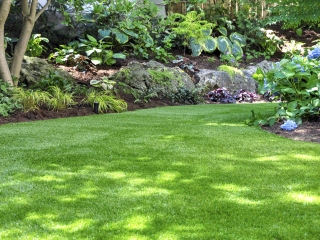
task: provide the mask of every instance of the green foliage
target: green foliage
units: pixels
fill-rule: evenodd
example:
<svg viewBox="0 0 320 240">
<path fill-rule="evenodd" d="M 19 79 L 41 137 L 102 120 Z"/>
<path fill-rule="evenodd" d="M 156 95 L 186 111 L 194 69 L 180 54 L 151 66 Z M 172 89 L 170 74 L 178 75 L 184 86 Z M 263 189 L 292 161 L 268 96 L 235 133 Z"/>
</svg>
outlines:
<svg viewBox="0 0 320 240">
<path fill-rule="evenodd" d="M 268 125 L 272 126 L 277 122 L 277 118 L 273 116 L 272 117 L 268 117 L 264 115 L 259 112 L 257 114 L 253 111 L 255 110 L 251 110 L 252 114 L 252 116 L 244 121 L 245 124 L 251 126 Z"/>
<path fill-rule="evenodd" d="M 102 80 L 92 80 L 90 81 L 90 85 L 92 85 L 94 87 L 99 88 L 106 91 L 112 90 L 114 85 L 117 82 L 108 79 L 108 78 L 104 76 L 103 75 Z"/>
<path fill-rule="evenodd" d="M 13 91 L 13 97 L 14 101 L 19 102 L 22 106 L 24 112 L 33 111 L 39 109 L 40 106 L 49 101 L 50 95 L 48 92 L 40 91 L 41 90 L 34 91 L 30 89 L 25 91 L 23 88 L 15 88 Z"/>
<path fill-rule="evenodd" d="M 143 89 L 145 88 L 142 88 L 138 89 L 131 89 L 130 92 L 135 98 L 135 99 L 134 103 L 139 102 L 142 100 L 146 103 L 147 103 L 151 101 L 151 98 L 158 97 L 159 97 L 157 93 L 157 89 L 155 88 L 151 88 Z"/>
<path fill-rule="evenodd" d="M 178 35 L 182 35 L 184 39 L 183 45 L 189 47 L 192 51 L 193 56 L 199 56 L 203 49 L 212 52 L 215 48 L 213 44 L 214 40 L 210 37 L 210 46 L 203 48 L 206 44 L 206 40 L 208 40 L 213 28 L 216 25 L 201 19 L 205 18 L 203 13 L 199 14 L 195 11 L 191 11 L 186 14 L 186 16 L 177 13 L 170 16 L 174 19 L 180 18 L 180 21 L 173 23 L 173 26 L 178 26 L 171 29 Z"/>
<path fill-rule="evenodd" d="M 68 66 L 77 66 L 79 70 L 84 70 L 86 65 L 89 65 L 90 61 L 90 59 L 82 54 L 78 54 L 76 50 L 79 43 L 78 41 L 75 41 L 68 43 L 68 45 L 60 45 L 61 49 L 57 48 L 54 49 L 58 51 L 57 52 L 50 54 L 49 58 L 47 59 L 49 60 L 54 57 L 56 63 L 65 64 Z"/>
<path fill-rule="evenodd" d="M 39 89 L 43 91 L 49 91 L 51 88 L 55 86 L 63 90 L 63 91 L 67 91 L 70 92 L 74 90 L 75 86 L 75 81 L 71 79 L 65 79 L 57 74 L 56 72 L 50 71 L 50 73 L 49 74 L 45 76 L 36 84 L 31 86 L 30 88 L 33 89 Z"/>
<path fill-rule="evenodd" d="M 21 108 L 22 106 L 16 101 L 10 96 L 12 96 L 12 92 L 11 88 L 13 88 L 7 83 L 2 81 L 2 79 L 0 79 L 0 116 L 2 116 L 7 117 L 17 109 Z"/>
<path fill-rule="evenodd" d="M 83 102 L 91 105 L 94 106 L 94 102 L 98 102 L 99 104 L 99 108 L 98 110 L 100 113 L 105 112 L 109 109 L 115 112 L 122 112 L 127 110 L 127 104 L 124 100 L 120 99 L 116 99 L 116 97 L 109 91 L 102 91 L 98 92 L 94 88 L 87 96 L 83 101 Z"/>
<path fill-rule="evenodd" d="M 172 85 L 171 80 L 174 80 L 176 78 L 173 72 L 163 69 L 163 71 L 155 70 L 148 69 L 148 71 L 152 76 L 152 81 L 156 82 L 155 83 L 163 85 L 163 86 L 168 85 Z"/>
<path fill-rule="evenodd" d="M 320 15 L 319 0 L 297 0 L 293 1 L 289 0 L 269 0 L 270 3 L 276 3 L 276 5 L 270 9 L 272 16 L 272 20 L 276 22 L 284 22 L 282 28 L 286 29 L 290 28 L 297 29 L 302 22 L 302 21 L 307 22 L 310 24 L 314 23 L 318 23 L 320 20 Z"/>
<path fill-rule="evenodd" d="M 179 87 L 177 90 L 177 92 L 171 93 L 165 96 L 168 97 L 173 101 L 171 102 L 178 102 L 181 104 L 196 104 L 204 102 L 203 98 L 202 97 L 203 88 L 188 89 L 188 88 L 183 87 Z"/>
<path fill-rule="evenodd" d="M 285 50 L 285 54 L 284 58 L 287 59 L 291 59 L 295 56 L 293 55 L 301 55 L 302 53 L 302 48 L 301 48 L 305 43 L 300 42 L 296 42 L 293 40 L 292 40 L 288 43 L 286 43 L 286 45 L 284 49 Z"/>
<path fill-rule="evenodd" d="M 106 50 L 111 47 L 113 45 L 104 41 L 104 38 L 100 39 L 99 41 L 93 37 L 89 35 L 87 35 L 87 39 L 80 39 L 81 43 L 77 45 L 79 53 L 80 52 L 85 52 L 88 58 L 90 58 L 91 62 L 95 65 L 105 64 L 110 65 L 114 64 L 116 62 L 113 58 L 122 58 L 122 59 L 126 58 L 125 55 L 119 53 L 115 54 L 110 50 Z"/>
<path fill-rule="evenodd" d="M 319 116 L 320 110 L 320 69 L 317 67 L 320 65 L 319 61 L 311 59 L 303 58 L 299 56 L 295 56 L 292 61 L 284 59 L 280 62 L 280 66 L 271 70 L 267 73 L 265 73 L 260 69 L 252 76 L 258 81 L 260 86 L 258 90 L 263 94 L 266 91 L 271 90 L 271 94 L 277 93 L 276 99 L 280 97 L 282 101 L 277 109 L 275 116 L 278 119 L 294 120 L 297 124 L 301 124 L 302 120 Z M 263 78 L 267 83 L 266 87 Z"/>
<path fill-rule="evenodd" d="M 240 70 L 234 67 L 226 65 L 221 65 L 216 69 L 219 71 L 224 71 L 228 73 L 231 77 L 233 79 L 236 74 L 239 74 L 243 76 L 243 72 Z"/>
<path fill-rule="evenodd" d="M 48 44 L 49 40 L 47 38 L 41 37 L 41 34 L 33 34 L 29 41 L 28 40 L 28 44 L 25 55 L 32 57 L 37 57 L 42 55 L 43 50 L 47 50 L 47 48 L 42 45 L 41 46 L 41 41 L 47 42 Z"/>
<path fill-rule="evenodd" d="M 49 108 L 50 109 L 53 111 L 59 111 L 67 108 L 78 103 L 74 102 L 74 93 L 72 93 L 66 92 L 62 90 L 57 86 L 52 86 L 50 89 L 51 94 L 49 99 L 46 101 Z"/>
<path fill-rule="evenodd" d="M 156 5 L 148 0 L 143 0 L 139 2 L 139 7 L 136 7 L 136 2 L 124 1 L 118 1 L 118 3 L 108 5 L 98 8 L 91 15 L 86 15 L 85 20 L 89 22 L 93 22 L 99 27 L 98 34 L 104 38 L 110 38 L 110 40 L 114 46 L 126 47 L 129 46 L 133 48 L 133 53 L 138 57 L 147 59 L 153 57 L 161 61 L 168 62 L 167 60 L 173 58 L 171 54 L 166 51 L 171 48 L 172 44 L 171 42 L 175 36 L 168 30 L 173 21 L 169 18 L 158 18 L 157 16 L 158 9 Z M 108 6 L 108 9 L 102 9 Z"/>
</svg>

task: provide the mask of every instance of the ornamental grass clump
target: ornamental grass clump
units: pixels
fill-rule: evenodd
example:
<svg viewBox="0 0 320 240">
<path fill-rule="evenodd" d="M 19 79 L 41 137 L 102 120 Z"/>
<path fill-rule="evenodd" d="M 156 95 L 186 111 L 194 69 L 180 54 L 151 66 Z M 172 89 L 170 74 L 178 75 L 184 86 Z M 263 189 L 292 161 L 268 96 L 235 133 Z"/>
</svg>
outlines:
<svg viewBox="0 0 320 240">
<path fill-rule="evenodd" d="M 284 124 L 281 125 L 281 129 L 289 131 L 291 131 L 297 128 L 298 127 L 297 123 L 292 120 L 287 120 L 289 121 L 285 121 Z"/>
</svg>

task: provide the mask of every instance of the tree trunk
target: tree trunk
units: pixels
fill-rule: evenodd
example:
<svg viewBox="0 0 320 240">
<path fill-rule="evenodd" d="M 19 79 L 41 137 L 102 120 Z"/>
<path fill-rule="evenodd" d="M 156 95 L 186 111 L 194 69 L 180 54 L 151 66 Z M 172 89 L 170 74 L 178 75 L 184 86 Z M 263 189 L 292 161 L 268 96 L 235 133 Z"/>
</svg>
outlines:
<svg viewBox="0 0 320 240">
<path fill-rule="evenodd" d="M 19 79 L 21 67 L 24 55 L 26 51 L 27 47 L 34 25 L 35 22 L 50 4 L 51 0 L 47 0 L 47 2 L 45 6 L 37 13 L 36 13 L 38 2 L 38 0 L 33 0 L 29 2 L 28 0 L 22 0 L 21 3 L 23 19 L 23 24 L 21 33 L 17 44 L 14 51 L 14 55 L 10 71 L 12 73 L 10 74 Z M 13 84 L 18 85 L 18 81 Z"/>
<path fill-rule="evenodd" d="M 0 77 L 3 81 L 8 83 L 13 86 L 13 83 L 9 68 L 6 59 L 5 55 L 4 40 L 4 26 L 10 10 L 11 4 L 11 0 L 4 0 L 1 2 L 0 9 Z"/>
<path fill-rule="evenodd" d="M 30 39 L 31 35 L 34 25 L 34 16 L 25 16 L 23 19 L 23 23 L 22 30 L 20 34 L 19 40 L 16 46 L 14 51 L 14 55 L 11 67 L 11 73 L 14 77 L 19 78 L 20 74 L 21 67 L 24 55 L 26 51 L 29 39 Z M 14 84 L 17 86 L 18 82 L 17 80 Z"/>
</svg>

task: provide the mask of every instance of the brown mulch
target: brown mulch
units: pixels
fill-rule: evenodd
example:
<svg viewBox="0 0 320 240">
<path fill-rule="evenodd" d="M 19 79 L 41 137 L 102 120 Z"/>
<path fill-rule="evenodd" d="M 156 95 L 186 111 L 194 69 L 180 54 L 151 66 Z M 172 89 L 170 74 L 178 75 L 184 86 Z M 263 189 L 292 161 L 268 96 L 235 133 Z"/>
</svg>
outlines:
<svg viewBox="0 0 320 240">
<path fill-rule="evenodd" d="M 320 34 L 312 30 L 305 28 L 302 29 L 303 31 L 302 35 L 300 36 L 297 35 L 294 30 L 288 29 L 283 29 L 281 28 L 283 24 L 281 23 L 277 23 L 277 24 L 269 26 L 268 29 L 270 29 L 274 31 L 276 35 L 282 39 L 286 39 L 288 41 L 294 40 L 297 44 L 297 42 L 302 42 L 306 44 L 302 46 L 305 47 L 310 47 L 316 44 L 312 42 L 320 38 Z"/>
<path fill-rule="evenodd" d="M 59 111 L 59 112 L 52 111 L 48 111 L 45 107 L 35 111 L 26 112 L 26 113 L 19 111 L 14 112 L 10 117 L 4 117 L 0 116 L 0 125 L 9 123 L 24 122 L 28 122 L 32 121 L 54 119 L 59 118 L 63 118 L 83 116 L 94 115 L 93 108 L 90 106 L 76 106 L 76 107 Z M 147 103 L 143 101 L 141 101 L 134 103 L 135 99 L 133 95 L 124 93 L 120 93 L 119 97 L 127 102 L 128 107 L 127 111 L 134 111 L 140 109 L 145 109 L 158 107 L 171 106 L 176 106 L 181 104 L 172 102 L 171 100 L 165 99 L 155 98 L 151 98 L 151 101 Z M 108 111 L 108 113 L 113 113 L 113 111 Z"/>
<path fill-rule="evenodd" d="M 288 138 L 299 141 L 305 141 L 309 142 L 320 143 L 320 121 L 314 122 L 307 122 L 309 121 L 305 122 L 301 125 L 299 125 L 297 129 L 290 131 L 284 130 L 280 127 L 282 123 L 275 123 L 272 127 L 268 126 L 262 126 L 261 128 L 266 131 Z"/>
</svg>

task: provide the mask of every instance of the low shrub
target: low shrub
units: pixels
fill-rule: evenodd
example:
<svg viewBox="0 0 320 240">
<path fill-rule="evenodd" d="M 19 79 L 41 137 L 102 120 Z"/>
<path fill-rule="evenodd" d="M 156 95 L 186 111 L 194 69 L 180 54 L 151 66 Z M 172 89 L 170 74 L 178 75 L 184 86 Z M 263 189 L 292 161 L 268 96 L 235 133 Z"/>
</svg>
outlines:
<svg viewBox="0 0 320 240">
<path fill-rule="evenodd" d="M 124 100 L 120 99 L 116 99 L 116 97 L 109 91 L 104 91 L 98 92 L 93 89 L 92 90 L 83 101 L 83 102 L 91 105 L 94 106 L 94 102 L 98 102 L 99 104 L 99 108 L 98 110 L 100 113 L 105 112 L 109 109 L 116 112 L 122 112 L 127 110 L 127 104 Z"/>
<path fill-rule="evenodd" d="M 77 104 L 74 100 L 74 93 L 71 93 L 65 92 L 58 87 L 57 86 L 53 86 L 50 90 L 52 94 L 51 96 L 50 94 L 50 99 L 47 100 L 47 104 L 50 110 L 51 109 L 53 111 L 59 111 L 67 108 L 72 106 L 73 105 Z"/>
<path fill-rule="evenodd" d="M 26 91 L 22 88 L 15 88 L 13 91 L 13 97 L 14 101 L 19 102 L 22 106 L 23 111 L 25 112 L 37 110 L 43 104 L 48 102 L 50 98 L 50 94 L 48 92 L 37 90 L 35 91 L 30 89 Z"/>
</svg>

